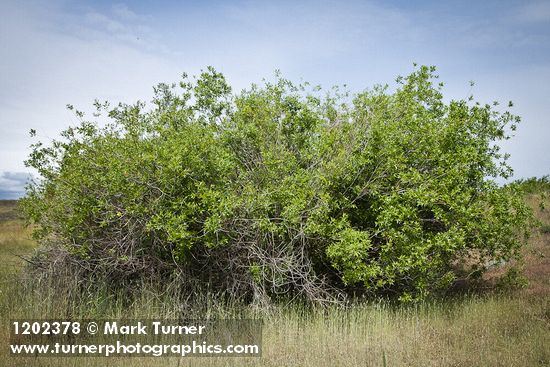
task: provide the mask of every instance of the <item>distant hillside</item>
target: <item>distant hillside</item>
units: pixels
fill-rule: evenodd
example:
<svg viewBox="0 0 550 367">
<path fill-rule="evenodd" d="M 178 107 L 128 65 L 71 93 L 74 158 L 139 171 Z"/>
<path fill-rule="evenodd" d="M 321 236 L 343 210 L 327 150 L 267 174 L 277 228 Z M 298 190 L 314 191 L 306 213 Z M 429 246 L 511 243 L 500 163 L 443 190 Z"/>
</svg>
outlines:
<svg viewBox="0 0 550 367">
<path fill-rule="evenodd" d="M 8 220 L 16 219 L 20 216 L 17 210 L 17 200 L 0 200 L 0 222 Z"/>
</svg>

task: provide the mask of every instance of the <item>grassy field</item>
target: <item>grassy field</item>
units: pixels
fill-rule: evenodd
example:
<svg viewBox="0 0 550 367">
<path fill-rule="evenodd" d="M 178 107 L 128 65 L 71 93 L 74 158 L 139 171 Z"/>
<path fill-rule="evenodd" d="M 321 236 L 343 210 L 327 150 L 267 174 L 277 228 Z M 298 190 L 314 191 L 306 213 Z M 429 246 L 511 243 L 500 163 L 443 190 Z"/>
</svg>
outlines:
<svg viewBox="0 0 550 367">
<path fill-rule="evenodd" d="M 0 201 L 0 258 L 1 260 L 0 275 L 3 276 L 17 272 L 21 267 L 24 261 L 19 257 L 28 254 L 32 251 L 35 245 L 30 238 L 30 230 L 22 225 L 22 221 L 18 217 L 16 209 L 16 201 Z"/>
<path fill-rule="evenodd" d="M 76 357 L 62 359 L 50 357 L 10 357 L 8 350 L 8 321 L 15 318 L 51 318 L 55 317 L 94 318 L 172 318 L 181 311 L 179 305 L 170 300 L 145 292 L 141 299 L 128 306 L 110 301 L 108 296 L 91 298 L 79 304 L 70 305 L 61 297 L 48 293 L 48 285 L 22 281 L 24 261 L 21 257 L 33 252 L 34 245 L 16 212 L 15 202 L 0 202 L 0 316 L 2 323 L 0 334 L 0 366 L 272 366 L 550 366 L 550 208 L 550 200 L 545 199 L 547 209 L 541 210 L 539 195 L 531 194 L 527 199 L 543 224 L 534 234 L 524 252 L 524 264 L 518 264 L 529 283 L 523 288 L 521 278 L 509 277 L 505 285 L 495 279 L 507 269 L 496 269 L 487 275 L 483 292 L 475 292 L 410 306 L 395 307 L 385 303 L 359 303 L 348 308 L 334 308 L 326 310 L 304 310 L 298 306 L 280 307 L 263 316 L 263 353 L 261 358 L 120 358 Z M 212 312 L 225 312 L 213 305 Z"/>
</svg>

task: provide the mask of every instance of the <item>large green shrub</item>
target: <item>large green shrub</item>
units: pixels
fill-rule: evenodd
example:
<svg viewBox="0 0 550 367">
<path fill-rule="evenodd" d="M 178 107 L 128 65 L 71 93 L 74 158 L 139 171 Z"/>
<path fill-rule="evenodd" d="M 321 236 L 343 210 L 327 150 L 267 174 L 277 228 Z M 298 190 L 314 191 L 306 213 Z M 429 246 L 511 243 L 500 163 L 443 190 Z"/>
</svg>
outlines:
<svg viewBox="0 0 550 367">
<path fill-rule="evenodd" d="M 395 92 L 379 86 L 351 97 L 337 91 L 327 95 L 283 79 L 233 95 L 223 76 L 210 68 L 194 81 L 185 77 L 179 85 L 158 85 L 151 107 L 141 103 L 110 108 L 107 103 L 96 103 L 97 115 L 107 114 L 111 122 L 105 126 L 86 121 L 62 133 L 62 138 L 47 146 L 36 143 L 27 164 L 38 170 L 43 179 L 30 185 L 23 204 L 30 220 L 37 224 L 37 237 L 47 248 L 56 249 L 45 261 L 58 261 L 60 256 L 86 270 L 78 274 L 106 276 L 114 285 L 149 276 L 182 275 L 183 287 L 193 284 L 206 291 L 219 291 L 258 302 L 282 295 L 298 295 L 313 301 L 326 301 L 353 291 L 396 294 L 403 300 L 422 297 L 434 290 L 448 287 L 454 279 L 456 266 L 462 261 L 481 269 L 490 260 L 507 260 L 516 254 L 527 228 L 529 213 L 515 187 L 498 187 L 492 179 L 512 173 L 495 144 L 506 136 L 508 126 L 514 129 L 519 118 L 507 112 L 497 113 L 493 107 L 464 100 L 445 102 L 432 67 L 420 67 L 407 77 L 398 79 Z"/>
</svg>

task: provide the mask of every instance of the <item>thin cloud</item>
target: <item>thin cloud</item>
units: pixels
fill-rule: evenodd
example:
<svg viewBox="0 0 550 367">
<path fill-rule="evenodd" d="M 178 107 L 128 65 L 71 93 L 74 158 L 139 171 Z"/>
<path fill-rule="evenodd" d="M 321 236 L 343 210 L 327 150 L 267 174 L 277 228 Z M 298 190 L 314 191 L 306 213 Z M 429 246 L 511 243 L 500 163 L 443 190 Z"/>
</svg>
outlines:
<svg viewBox="0 0 550 367">
<path fill-rule="evenodd" d="M 537 1 L 539 2 L 526 3 L 518 10 L 517 15 L 517 19 L 523 22 L 530 23 L 550 23 L 550 2 L 546 1 Z"/>
<path fill-rule="evenodd" d="M 126 4 L 122 4 L 121 3 L 117 4 L 112 5 L 112 12 L 118 17 L 123 20 L 137 21 L 146 19 L 146 17 L 138 14 L 131 10 L 129 8 Z"/>
<path fill-rule="evenodd" d="M 83 17 L 77 13 L 68 14 L 66 22 L 64 26 L 70 28 L 75 37 L 79 37 L 85 40 L 96 41 L 106 41 L 125 44 L 150 53 L 158 53 L 162 54 L 169 53 L 168 47 L 161 41 L 162 37 L 153 30 L 151 25 L 152 17 L 144 15 L 140 15 L 132 11 L 125 4 L 115 4 L 109 9 L 102 12 L 98 10 L 92 9 L 85 12 Z"/>
</svg>

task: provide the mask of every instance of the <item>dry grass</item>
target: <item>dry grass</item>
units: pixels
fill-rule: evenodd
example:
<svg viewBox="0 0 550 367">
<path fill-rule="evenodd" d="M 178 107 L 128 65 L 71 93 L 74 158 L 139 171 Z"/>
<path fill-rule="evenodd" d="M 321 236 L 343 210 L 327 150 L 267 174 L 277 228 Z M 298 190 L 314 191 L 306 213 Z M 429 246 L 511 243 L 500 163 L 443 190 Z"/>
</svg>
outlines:
<svg viewBox="0 0 550 367">
<path fill-rule="evenodd" d="M 361 303 L 346 309 L 334 308 L 322 311 L 305 310 L 296 305 L 286 309 L 279 308 L 264 317 L 263 354 L 261 358 L 102 358 L 96 357 L 50 358 L 14 358 L 10 356 L 0 358 L 0 365 L 11 366 L 274 366 L 384 366 L 407 366 L 550 366 L 550 234 L 538 231 L 525 250 L 524 274 L 530 281 L 526 288 L 512 291 L 434 301 L 412 306 L 393 307 L 385 303 Z M 0 259 L 12 269 L 4 274 L 0 298 L 0 316 L 3 321 L 18 317 L 35 317 L 46 318 L 65 314 L 67 307 L 60 298 L 33 295 L 33 288 L 25 288 L 19 284 L 5 281 L 13 278 L 12 270 L 22 264 L 13 254 L 28 253 L 32 247 L 27 230 L 23 229 L 20 222 L 12 218 L 0 223 Z M 111 318 L 142 318 L 171 317 L 177 313 L 179 307 L 168 299 L 159 299 L 145 292 L 142 300 L 129 306 L 123 306 L 98 297 L 70 310 L 73 316 Z M 537 210 L 537 216 L 543 223 L 550 224 L 550 211 L 538 209 L 538 197 L 532 195 L 527 200 Z M 2 354 L 7 351 L 7 328 L 3 327 L 0 332 Z M 48 284 L 32 286 L 48 288 Z M 214 306 L 215 312 L 222 312 Z"/>
<path fill-rule="evenodd" d="M 29 254 L 35 246 L 31 238 L 29 229 L 24 227 L 17 214 L 15 201 L 0 201 L 0 274 L 13 273 L 20 269 L 24 261 L 21 256 Z"/>
<path fill-rule="evenodd" d="M 334 366 L 382 366 L 385 357 L 388 366 L 544 366 L 550 364 L 550 337 L 548 320 L 541 320 L 548 303 L 526 303 L 520 299 L 507 297 L 467 298 L 454 304 L 428 304 L 408 309 L 391 309 L 383 305 L 365 305 L 353 307 L 349 310 L 331 310 L 327 313 L 315 312 L 306 314 L 292 310 L 268 317 L 264 328 L 263 339 L 263 354 L 261 358 L 185 358 L 180 360 L 173 358 L 71 358 L 63 360 L 51 358 L 12 358 L 8 365 L 32 364 L 38 366 L 101 366 L 107 364 L 114 366 Z"/>
<path fill-rule="evenodd" d="M 530 241 L 529 246 L 525 249 L 524 254 L 525 259 L 524 274 L 529 280 L 529 285 L 526 291 L 527 295 L 531 297 L 548 297 L 550 290 L 550 232 L 546 230 L 550 225 L 550 199 L 541 199 L 540 195 L 530 195 L 527 199 L 541 225 L 538 231 L 536 231 Z M 543 207 L 540 206 L 542 201 Z"/>
</svg>

